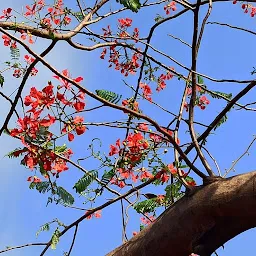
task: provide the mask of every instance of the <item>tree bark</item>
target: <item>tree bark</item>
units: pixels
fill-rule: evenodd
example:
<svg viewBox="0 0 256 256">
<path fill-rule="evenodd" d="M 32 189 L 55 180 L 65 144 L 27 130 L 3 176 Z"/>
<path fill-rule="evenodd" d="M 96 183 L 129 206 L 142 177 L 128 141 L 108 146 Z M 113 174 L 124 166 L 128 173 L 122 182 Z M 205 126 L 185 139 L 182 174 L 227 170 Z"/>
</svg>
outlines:
<svg viewBox="0 0 256 256">
<path fill-rule="evenodd" d="M 240 233 L 256 226 L 256 172 L 251 172 L 230 178 L 217 180 L 207 185 L 197 187 L 195 191 L 192 195 L 186 195 L 163 213 L 157 220 L 126 243 L 112 251 L 106 256 L 154 256 L 158 255 L 173 256 L 189 256 L 192 252 L 204 256 L 209 256 L 218 248 L 226 242 Z"/>
</svg>

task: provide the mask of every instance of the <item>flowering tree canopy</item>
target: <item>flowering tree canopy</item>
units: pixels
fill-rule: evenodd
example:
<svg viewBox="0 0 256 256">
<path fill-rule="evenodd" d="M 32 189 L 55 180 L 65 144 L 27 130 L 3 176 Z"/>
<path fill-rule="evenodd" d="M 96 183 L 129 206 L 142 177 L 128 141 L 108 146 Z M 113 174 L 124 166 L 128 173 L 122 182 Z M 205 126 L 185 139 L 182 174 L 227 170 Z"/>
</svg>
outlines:
<svg viewBox="0 0 256 256">
<path fill-rule="evenodd" d="M 18 158 L 27 174 L 28 187 L 39 192 L 38 197 L 42 202 L 47 194 L 47 207 L 57 204 L 65 210 L 81 211 L 79 217 L 67 224 L 58 219 L 51 220 L 40 227 L 39 233 L 50 230 L 48 241 L 6 248 L 1 253 L 27 246 L 42 246 L 41 256 L 56 248 L 63 237 L 74 229 L 74 234 L 70 244 L 66 246 L 64 255 L 71 255 L 79 232 L 78 227 L 93 218 L 101 218 L 106 208 L 121 201 L 121 211 L 117 212 L 122 217 L 122 244 L 107 255 L 185 255 L 210 255 L 227 241 L 242 232 L 256 225 L 254 177 L 256 173 L 242 170 L 240 175 L 230 178 L 231 174 L 248 153 L 256 140 L 239 121 L 240 135 L 230 126 L 228 118 L 243 118 L 244 113 L 253 115 L 256 110 L 253 90 L 256 84 L 254 67 L 240 74 L 244 79 L 237 78 L 238 71 L 226 71 L 219 74 L 209 66 L 215 54 L 222 70 L 222 62 L 238 69 L 245 65 L 239 57 L 236 62 L 225 56 L 217 56 L 222 50 L 220 31 L 224 27 L 233 33 L 256 34 L 250 29 L 214 20 L 214 11 L 221 13 L 222 8 L 229 8 L 238 20 L 245 20 L 250 25 L 256 12 L 256 7 L 248 2 L 210 0 L 191 2 L 184 0 L 161 0 L 157 1 L 121 0 L 116 1 L 98 0 L 87 3 L 82 1 L 44 0 L 33 0 L 22 6 L 3 9 L 0 18 L 0 29 L 2 41 L 2 51 L 8 51 L 8 58 L 0 67 L 1 102 L 9 107 L 0 128 L 0 135 L 8 135 L 8 139 L 16 141 L 17 147 L 6 153 L 9 158 Z M 218 160 L 224 153 L 221 144 L 231 133 L 234 142 L 244 138 L 249 140 L 248 145 L 242 149 L 231 142 L 224 143 L 234 153 L 231 165 L 228 169 Z M 54 54 L 59 61 L 68 53 L 62 50 L 64 43 L 72 52 L 70 65 L 61 69 L 48 59 Z M 137 218 L 141 224 L 131 226 L 133 232 L 128 232 L 129 218 Z M 234 42 L 245 51 L 248 42 Z M 173 26 L 180 36 L 172 35 Z M 77 55 L 82 62 L 74 61 Z M 251 126 L 248 116 L 246 122 Z"/>
</svg>

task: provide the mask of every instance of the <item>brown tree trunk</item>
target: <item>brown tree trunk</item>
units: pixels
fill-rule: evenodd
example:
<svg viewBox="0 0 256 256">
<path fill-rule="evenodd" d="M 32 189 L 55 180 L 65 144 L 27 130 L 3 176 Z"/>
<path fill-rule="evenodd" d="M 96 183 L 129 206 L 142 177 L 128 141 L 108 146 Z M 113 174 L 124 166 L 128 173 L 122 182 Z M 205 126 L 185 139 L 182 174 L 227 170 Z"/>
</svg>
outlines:
<svg viewBox="0 0 256 256">
<path fill-rule="evenodd" d="M 188 256 L 193 252 L 202 256 L 210 256 L 213 252 L 227 241 L 244 231 L 256 226 L 256 172 L 249 173 L 222 180 L 217 180 L 207 185 L 196 188 L 196 192 L 191 195 L 187 195 L 180 200 L 167 210 L 152 224 L 126 243 L 112 251 L 106 256 L 162 256 Z"/>
</svg>

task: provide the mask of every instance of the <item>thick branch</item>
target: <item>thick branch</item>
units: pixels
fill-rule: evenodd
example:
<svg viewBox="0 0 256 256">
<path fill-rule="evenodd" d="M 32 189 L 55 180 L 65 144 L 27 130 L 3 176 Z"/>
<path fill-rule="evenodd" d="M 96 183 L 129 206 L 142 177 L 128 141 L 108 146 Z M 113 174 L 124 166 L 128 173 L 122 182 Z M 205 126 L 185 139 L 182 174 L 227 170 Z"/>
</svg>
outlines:
<svg viewBox="0 0 256 256">
<path fill-rule="evenodd" d="M 256 172 L 249 173 L 237 176 L 227 179 L 218 179 L 214 182 L 206 186 L 198 187 L 196 192 L 191 196 L 187 195 L 180 200 L 165 212 L 152 224 L 126 243 L 108 254 L 108 256 L 135 256 L 139 255 L 154 256 L 158 255 L 177 256 L 187 256 L 193 252 L 203 256 L 209 256 L 219 247 L 232 238 L 244 231 L 256 226 L 256 192 L 255 188 L 256 180 Z"/>
</svg>

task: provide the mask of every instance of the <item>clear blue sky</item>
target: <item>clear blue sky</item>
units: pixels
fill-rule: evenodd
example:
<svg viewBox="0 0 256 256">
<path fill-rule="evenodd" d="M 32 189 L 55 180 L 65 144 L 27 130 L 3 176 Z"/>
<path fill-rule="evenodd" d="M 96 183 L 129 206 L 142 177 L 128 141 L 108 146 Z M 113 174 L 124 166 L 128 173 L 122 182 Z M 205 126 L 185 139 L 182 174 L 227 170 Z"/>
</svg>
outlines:
<svg viewBox="0 0 256 256">
<path fill-rule="evenodd" d="M 19 161 L 2 157 L 17 146 L 17 142 L 6 136 L 0 138 L 2 147 L 0 148 L 1 168 L 0 192 L 2 199 L 0 214 L 0 248 L 34 242 L 48 241 L 51 233 L 43 233 L 36 239 L 35 234 L 41 225 L 57 217 L 67 225 L 84 213 L 53 204 L 45 208 L 47 197 L 29 189 L 26 180 L 31 172 L 19 165 Z M 198 58 L 198 71 L 215 78 L 226 78 L 251 79 L 250 71 L 256 66 L 254 51 L 256 41 L 255 37 L 246 33 L 215 25 L 207 25 Z M 100 51 L 82 54 L 75 50 L 71 50 L 67 44 L 61 43 L 47 59 L 60 70 L 67 68 L 71 71 L 74 77 L 82 75 L 85 79 L 83 85 L 92 90 L 105 88 L 122 94 L 126 96 L 130 96 L 129 92 L 122 82 L 122 76 L 112 69 L 107 69 L 108 63 L 99 59 Z M 102 256 L 121 244 L 121 226 L 120 202 L 113 206 L 103 210 L 101 219 L 95 219 L 83 222 L 79 228 L 79 232 L 72 255 L 89 255 Z M 237 111 L 230 112 L 228 122 L 220 128 L 208 140 L 208 147 L 218 162 L 222 171 L 230 167 L 231 163 L 243 152 L 251 140 L 256 128 L 253 113 Z M 190 67 L 190 50 L 175 40 L 165 35 L 170 33 L 191 43 L 192 27 L 193 22 L 191 12 L 175 20 L 159 27 L 155 33 L 152 44 L 184 64 Z M 243 14 L 239 5 L 235 6 L 230 3 L 215 3 L 209 21 L 216 21 L 244 27 L 251 29 L 255 28 L 256 20 L 247 15 Z M 124 131 L 98 129 L 91 129 L 82 137 L 71 145 L 77 156 L 85 156 L 87 147 L 93 137 L 101 137 L 104 144 L 103 150 L 108 151 L 108 145 L 124 134 Z M 250 230 L 225 244 L 225 249 L 218 249 L 219 256 L 254 255 L 254 247 L 256 231 Z M 153 19 L 156 12 L 164 15 L 162 8 L 155 7 L 144 12 L 144 10 L 134 15 L 129 12 L 123 13 L 111 19 L 110 24 L 114 26 L 117 18 L 133 17 L 135 26 L 141 27 L 141 36 L 146 36 L 148 27 L 154 23 Z M 175 79 L 167 84 L 167 90 L 157 95 L 153 96 L 156 101 L 161 101 L 162 105 L 174 112 L 179 105 L 178 96 L 184 86 Z M 206 111 L 196 111 L 196 119 L 208 123 L 220 112 L 225 104 L 221 101 L 211 99 L 212 103 Z M 245 84 L 217 83 L 205 81 L 209 88 L 216 91 L 236 93 L 243 88 Z M 86 121 L 103 121 L 116 119 L 121 116 L 117 111 L 103 110 L 85 116 Z M 236 167 L 236 174 L 250 171 L 255 169 L 255 147 L 252 147 L 250 156 L 243 159 Z M 39 69 L 39 74 L 37 78 L 30 79 L 27 84 L 26 91 L 32 86 L 44 87 L 51 78 L 51 73 L 44 69 Z M 70 170 L 62 175 L 62 183 L 72 192 L 72 184 L 83 175 L 71 167 Z M 68 250 L 72 232 L 68 232 L 61 240 L 55 251 L 48 250 L 47 255 L 59 255 Z M 145 113 L 153 116 L 163 125 L 167 125 L 170 117 L 161 114 L 150 106 L 144 104 Z M 9 256 L 34 255 L 39 255 L 42 249 L 38 247 L 10 251 Z M 14 80 L 11 76 L 7 76 L 3 91 L 9 94 L 19 85 L 19 80 Z M 130 211 L 132 219 L 129 221 L 128 236 L 139 229 L 139 216 L 135 216 L 133 211 Z M 2 3 L 0 9 L 11 7 L 17 10 L 21 10 L 21 5 L 29 2 L 14 0 Z M 8 104 L 1 99 L 1 124 L 8 110 Z M 0 44 L 1 62 L 8 60 L 10 54 Z M 35 46 L 36 52 L 40 52 L 47 44 L 44 40 Z M 241 102 L 254 101 L 255 89 Z M 166 59 L 162 59 L 167 64 L 174 67 L 179 71 L 184 71 Z M 89 170 L 95 168 L 91 162 L 86 163 L 85 168 Z M 88 107 L 96 104 L 88 98 L 87 103 Z M 136 82 L 137 76 L 128 80 L 131 84 Z M 203 18 L 206 10 L 205 6 L 201 11 L 201 18 Z M 98 26 L 105 27 L 110 23 L 103 22 Z M 107 194 L 98 204 L 111 196 Z M 65 1 L 70 4 L 74 1 Z"/>
</svg>

